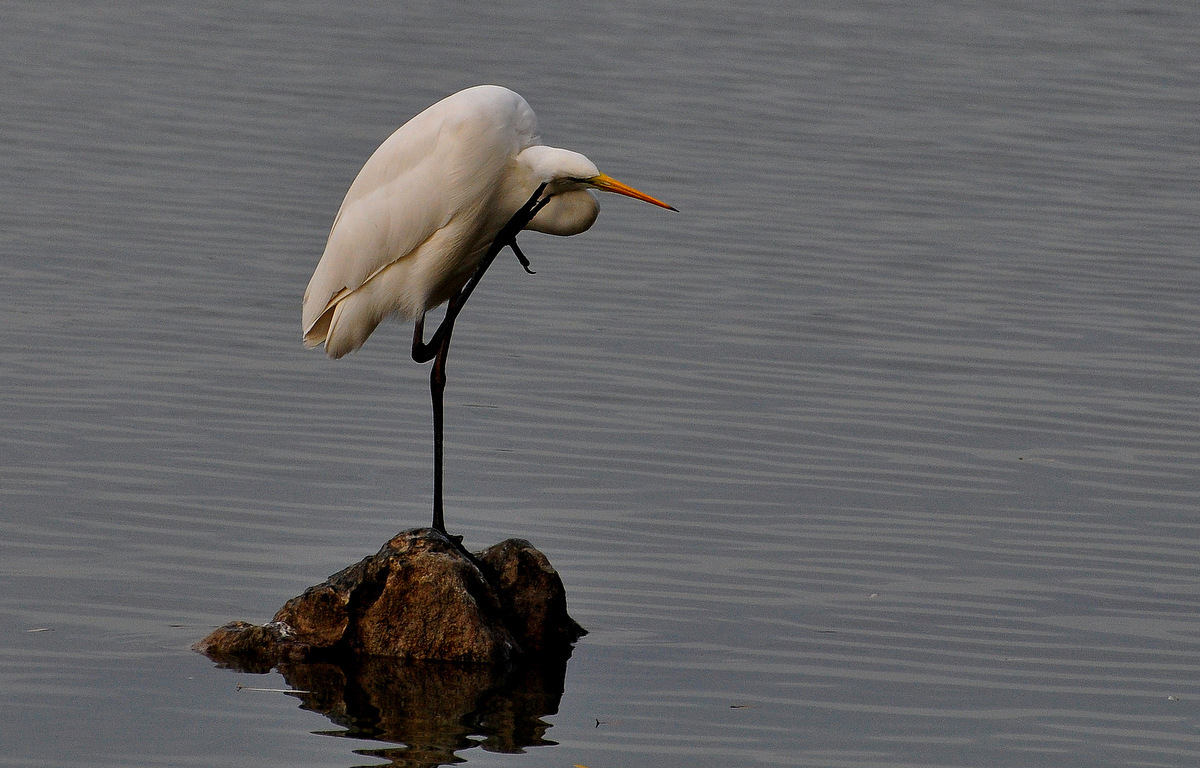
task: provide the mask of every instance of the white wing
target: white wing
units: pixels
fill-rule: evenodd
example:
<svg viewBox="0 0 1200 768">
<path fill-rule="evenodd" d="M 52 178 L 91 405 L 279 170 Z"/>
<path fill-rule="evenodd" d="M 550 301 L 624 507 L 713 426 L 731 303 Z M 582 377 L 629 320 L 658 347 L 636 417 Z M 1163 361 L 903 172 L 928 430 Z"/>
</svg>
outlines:
<svg viewBox="0 0 1200 768">
<path fill-rule="evenodd" d="M 306 347 L 326 343 L 326 352 L 337 358 L 361 345 L 382 319 L 393 312 L 412 319 L 451 296 L 470 275 L 482 254 L 506 218 L 490 206 L 520 150 L 537 143 L 536 118 L 526 102 L 516 93 L 496 86 L 477 86 L 452 95 L 419 114 L 391 135 L 370 157 L 351 186 L 336 217 L 322 257 L 305 292 L 302 316 Z"/>
</svg>

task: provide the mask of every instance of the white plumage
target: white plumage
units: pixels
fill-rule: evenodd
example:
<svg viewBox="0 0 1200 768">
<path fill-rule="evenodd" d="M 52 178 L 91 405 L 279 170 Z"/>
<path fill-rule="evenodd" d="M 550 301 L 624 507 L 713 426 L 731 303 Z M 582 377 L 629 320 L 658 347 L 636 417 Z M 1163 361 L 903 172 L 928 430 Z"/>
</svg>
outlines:
<svg viewBox="0 0 1200 768">
<path fill-rule="evenodd" d="M 574 235 L 591 227 L 600 208 L 588 189 L 603 189 L 669 207 L 600 173 L 594 164 L 581 154 L 540 144 L 536 117 L 524 98 L 504 87 L 485 85 L 462 90 L 431 106 L 398 129 L 369 158 L 348 191 L 336 217 L 322 257 L 305 291 L 302 316 L 305 346 L 314 347 L 324 343 L 327 354 L 335 359 L 360 347 L 384 318 L 391 314 L 407 319 L 420 319 L 426 311 L 448 300 L 468 281 L 500 231 L 543 182 L 548 184 L 543 196 L 551 198 L 525 228 L 558 235 Z"/>
<path fill-rule="evenodd" d="M 338 358 L 360 347 L 389 314 L 416 321 L 412 355 L 417 362 L 432 362 L 430 380 L 434 427 L 433 528 L 446 534 L 443 511 L 443 399 L 446 359 L 455 319 L 489 265 L 503 247 L 510 247 L 527 266 L 514 238 L 521 228 L 559 235 L 575 235 L 591 227 L 600 209 L 589 189 L 605 190 L 675 209 L 601 173 L 592 162 L 579 153 L 540 145 L 535 114 L 522 97 L 499 86 L 476 86 L 451 95 L 417 115 L 391 135 L 366 162 L 347 193 L 335 219 L 324 252 L 304 294 L 302 315 L 304 342 L 309 348 L 324 344 L 328 356 Z M 446 314 L 430 341 L 424 341 L 424 313 L 449 300 Z"/>
</svg>

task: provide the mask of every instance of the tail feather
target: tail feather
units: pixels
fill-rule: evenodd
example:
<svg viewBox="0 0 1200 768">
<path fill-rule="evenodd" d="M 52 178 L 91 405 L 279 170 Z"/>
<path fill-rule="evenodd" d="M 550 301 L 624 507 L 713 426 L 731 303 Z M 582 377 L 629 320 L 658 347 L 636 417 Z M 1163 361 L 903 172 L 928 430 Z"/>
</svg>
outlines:
<svg viewBox="0 0 1200 768">
<path fill-rule="evenodd" d="M 356 292 L 348 295 L 330 307 L 317 320 L 304 337 L 305 347 L 312 348 L 324 344 L 326 354 L 332 358 L 337 359 L 361 347 L 383 318 L 372 310 L 368 303 Z"/>
<path fill-rule="evenodd" d="M 330 306 L 305 332 L 303 338 L 304 347 L 309 349 L 314 348 L 324 343 L 328 337 L 331 319 L 335 308 Z"/>
</svg>

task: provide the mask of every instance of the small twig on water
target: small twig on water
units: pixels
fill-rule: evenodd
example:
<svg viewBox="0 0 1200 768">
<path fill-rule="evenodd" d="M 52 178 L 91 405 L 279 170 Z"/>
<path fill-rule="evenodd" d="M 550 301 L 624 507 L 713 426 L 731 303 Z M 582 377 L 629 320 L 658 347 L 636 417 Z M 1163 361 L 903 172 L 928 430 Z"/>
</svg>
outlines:
<svg viewBox="0 0 1200 768">
<path fill-rule="evenodd" d="M 295 689 L 262 688 L 245 686 L 239 683 L 236 687 L 238 691 L 266 692 L 273 693 L 298 694 L 310 694 L 311 691 Z"/>
</svg>

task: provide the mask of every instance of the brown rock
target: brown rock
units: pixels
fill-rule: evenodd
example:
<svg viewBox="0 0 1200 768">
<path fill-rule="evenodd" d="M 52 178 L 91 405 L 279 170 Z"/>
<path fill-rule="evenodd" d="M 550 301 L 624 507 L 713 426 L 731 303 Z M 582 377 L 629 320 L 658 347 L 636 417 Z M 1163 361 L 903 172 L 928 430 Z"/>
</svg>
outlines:
<svg viewBox="0 0 1200 768">
<path fill-rule="evenodd" d="M 477 554 L 490 582 L 497 591 L 507 623 L 515 638 L 526 652 L 543 652 L 566 647 L 587 632 L 567 614 L 565 591 L 560 577 L 547 558 L 528 541 L 523 539 L 508 539 Z"/>
<path fill-rule="evenodd" d="M 302 662 L 371 657 L 495 664 L 512 660 L 524 654 L 569 654 L 570 644 L 586 632 L 567 615 L 563 583 L 546 558 L 527 541 L 508 539 L 471 558 L 445 536 L 429 528 L 402 532 L 384 545 L 380 552 L 338 573 L 287 602 L 268 624 L 260 626 L 237 622 L 220 627 L 194 647 L 216 661 L 246 669 L 269 668 L 285 661 Z"/>
</svg>

